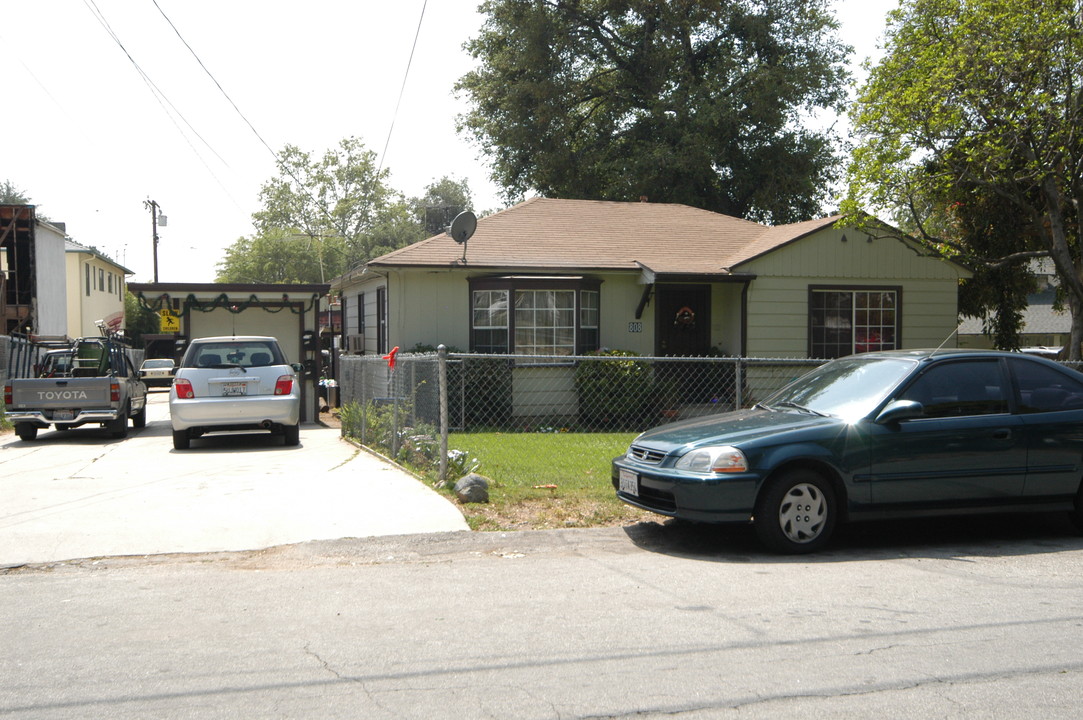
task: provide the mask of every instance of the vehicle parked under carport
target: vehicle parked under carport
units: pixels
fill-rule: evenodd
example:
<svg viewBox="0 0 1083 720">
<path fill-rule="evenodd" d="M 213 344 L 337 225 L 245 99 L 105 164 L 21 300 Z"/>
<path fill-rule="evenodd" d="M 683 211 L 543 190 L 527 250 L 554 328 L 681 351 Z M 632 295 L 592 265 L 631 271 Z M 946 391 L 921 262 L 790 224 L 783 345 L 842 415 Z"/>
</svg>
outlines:
<svg viewBox="0 0 1083 720">
<path fill-rule="evenodd" d="M 304 369 L 298 364 L 289 364 L 275 338 L 262 336 L 200 338 L 190 342 L 176 371 L 169 399 L 174 449 L 188 449 L 192 439 L 209 432 L 263 430 L 282 435 L 285 445 L 299 444 L 300 386 L 297 374 Z"/>
</svg>

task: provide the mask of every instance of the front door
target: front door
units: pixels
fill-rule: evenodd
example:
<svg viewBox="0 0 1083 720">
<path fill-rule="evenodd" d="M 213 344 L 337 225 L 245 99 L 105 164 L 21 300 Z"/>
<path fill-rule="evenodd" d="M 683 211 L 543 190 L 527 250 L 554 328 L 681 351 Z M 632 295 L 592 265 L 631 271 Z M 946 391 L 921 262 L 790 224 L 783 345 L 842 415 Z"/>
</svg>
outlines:
<svg viewBox="0 0 1083 720">
<path fill-rule="evenodd" d="M 706 356 L 710 349 L 710 285 L 655 285 L 656 307 L 656 353 L 660 356 Z"/>
<path fill-rule="evenodd" d="M 710 285 L 655 285 L 656 309 L 656 354 L 660 356 L 679 357 L 699 357 L 708 355 L 710 350 Z M 660 386 L 668 388 L 662 392 L 667 401 L 678 406 L 707 402 L 721 392 L 711 373 L 713 367 L 704 363 L 684 362 L 659 362 L 656 372 Z M 672 406 L 665 410 L 677 410 Z"/>
</svg>

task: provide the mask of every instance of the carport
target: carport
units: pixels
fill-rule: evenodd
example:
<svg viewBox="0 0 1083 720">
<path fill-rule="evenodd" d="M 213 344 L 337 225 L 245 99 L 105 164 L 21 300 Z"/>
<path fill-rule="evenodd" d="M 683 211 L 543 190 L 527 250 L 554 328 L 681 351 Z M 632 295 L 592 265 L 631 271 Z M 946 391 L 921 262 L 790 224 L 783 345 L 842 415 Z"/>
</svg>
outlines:
<svg viewBox="0 0 1083 720">
<path fill-rule="evenodd" d="M 322 372 L 318 340 L 320 336 L 320 309 L 329 291 L 328 284 L 255 284 L 129 283 L 128 288 L 143 305 L 161 317 L 163 333 L 173 327 L 178 355 L 188 340 L 209 336 L 259 335 L 276 337 L 290 362 L 302 362 L 307 369 L 302 381 L 301 422 L 313 422 L 318 416 L 318 394 L 316 385 Z"/>
</svg>

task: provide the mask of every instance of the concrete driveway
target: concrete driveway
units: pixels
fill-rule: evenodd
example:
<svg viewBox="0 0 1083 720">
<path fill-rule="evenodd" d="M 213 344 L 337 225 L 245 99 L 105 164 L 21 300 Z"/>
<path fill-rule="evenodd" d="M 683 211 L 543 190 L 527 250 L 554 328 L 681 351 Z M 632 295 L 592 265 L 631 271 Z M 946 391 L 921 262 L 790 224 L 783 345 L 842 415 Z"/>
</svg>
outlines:
<svg viewBox="0 0 1083 720">
<path fill-rule="evenodd" d="M 67 432 L 43 431 L 34 442 L 23 442 L 10 433 L 0 437 L 0 567 L 91 557 L 248 550 L 311 540 L 468 530 L 465 520 L 454 504 L 410 475 L 341 440 L 337 430 L 318 425 L 302 426 L 300 447 L 284 448 L 280 439 L 266 434 L 206 436 L 193 442 L 191 451 L 172 450 L 166 392 L 153 392 L 146 427 L 114 441 L 95 425 Z"/>
</svg>

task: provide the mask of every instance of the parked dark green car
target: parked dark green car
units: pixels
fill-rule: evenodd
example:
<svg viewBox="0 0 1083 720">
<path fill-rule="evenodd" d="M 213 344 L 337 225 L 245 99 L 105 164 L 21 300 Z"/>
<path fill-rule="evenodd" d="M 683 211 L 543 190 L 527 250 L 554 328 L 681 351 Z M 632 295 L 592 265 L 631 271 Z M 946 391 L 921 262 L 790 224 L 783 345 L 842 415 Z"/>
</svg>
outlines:
<svg viewBox="0 0 1083 720">
<path fill-rule="evenodd" d="M 638 435 L 625 455 L 614 459 L 612 478 L 618 497 L 626 503 L 664 515 L 700 522 L 752 522 L 761 540 L 775 551 L 804 554 L 824 547 L 838 522 L 874 518 L 1031 510 L 1067 510 L 1083 530 L 1083 375 L 1049 360 L 1023 354 L 992 351 L 939 350 L 866 353 L 831 361 L 798 379 L 754 408 L 661 426 Z"/>
</svg>

